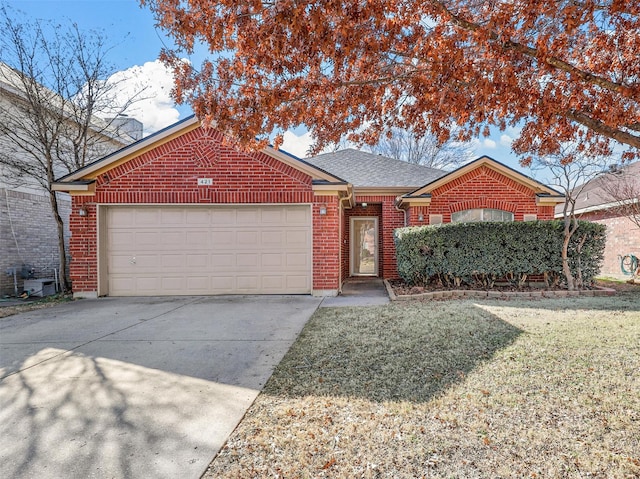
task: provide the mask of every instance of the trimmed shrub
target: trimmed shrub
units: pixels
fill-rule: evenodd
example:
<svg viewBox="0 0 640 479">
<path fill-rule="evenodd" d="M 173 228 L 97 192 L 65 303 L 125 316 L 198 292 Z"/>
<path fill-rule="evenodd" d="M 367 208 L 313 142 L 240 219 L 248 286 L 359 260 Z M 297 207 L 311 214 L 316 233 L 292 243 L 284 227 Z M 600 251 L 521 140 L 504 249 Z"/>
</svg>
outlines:
<svg viewBox="0 0 640 479">
<path fill-rule="evenodd" d="M 399 274 L 404 281 L 413 285 L 422 285 L 436 281 L 446 286 L 457 286 L 466 285 L 474 287 L 491 288 L 498 281 L 505 281 L 516 287 L 524 285 L 532 275 L 543 278 L 549 287 L 563 283 L 562 263 L 563 223 L 559 221 L 537 221 L 539 222 L 465 223 L 399 228 L 394 233 Z M 578 229 L 573 236 L 569 245 L 569 263 L 575 277 L 581 277 L 583 285 L 590 285 L 601 267 L 605 242 L 605 226 L 580 220 Z"/>
</svg>

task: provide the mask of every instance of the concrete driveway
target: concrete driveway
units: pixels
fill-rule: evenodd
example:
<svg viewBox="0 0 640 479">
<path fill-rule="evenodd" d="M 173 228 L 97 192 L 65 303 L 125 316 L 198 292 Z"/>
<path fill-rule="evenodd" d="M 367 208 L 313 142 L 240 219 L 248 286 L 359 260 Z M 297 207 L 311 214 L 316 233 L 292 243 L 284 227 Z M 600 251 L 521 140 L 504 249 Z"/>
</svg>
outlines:
<svg viewBox="0 0 640 479">
<path fill-rule="evenodd" d="M 278 363 L 320 303 L 320 299 L 306 296 L 227 296 L 223 297 L 118 298 L 79 301 L 0 319 L 0 475 L 4 478 L 177 478 L 199 478 L 253 401 Z"/>
</svg>

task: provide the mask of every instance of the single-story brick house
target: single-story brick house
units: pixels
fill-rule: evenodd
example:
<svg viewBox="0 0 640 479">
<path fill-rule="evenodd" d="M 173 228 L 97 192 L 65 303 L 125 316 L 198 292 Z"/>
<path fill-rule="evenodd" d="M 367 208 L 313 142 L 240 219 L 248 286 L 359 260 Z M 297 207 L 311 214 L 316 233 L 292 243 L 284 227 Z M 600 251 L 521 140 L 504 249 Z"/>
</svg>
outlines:
<svg viewBox="0 0 640 479">
<path fill-rule="evenodd" d="M 71 276 L 75 296 L 94 297 L 104 295 L 301 294 L 338 295 L 344 280 L 351 276 L 397 277 L 393 230 L 403 226 L 477 220 L 544 220 L 553 218 L 554 206 L 564 198 L 556 191 L 486 156 L 449 173 L 350 149 L 302 160 L 269 147 L 255 153 L 244 153 L 223 145 L 221 133 L 203 126 L 192 116 L 59 179 L 54 188 L 72 194 L 71 232 Z"/>
</svg>

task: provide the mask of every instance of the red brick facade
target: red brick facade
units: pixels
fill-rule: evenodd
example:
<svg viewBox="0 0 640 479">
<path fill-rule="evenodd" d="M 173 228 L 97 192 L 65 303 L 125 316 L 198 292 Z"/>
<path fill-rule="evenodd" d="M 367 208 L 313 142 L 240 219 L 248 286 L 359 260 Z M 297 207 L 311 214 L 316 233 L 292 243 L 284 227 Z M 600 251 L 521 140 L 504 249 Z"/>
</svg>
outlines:
<svg viewBox="0 0 640 479">
<path fill-rule="evenodd" d="M 316 196 L 312 190 L 311 177 L 262 152 L 246 154 L 224 146 L 219 135 L 209 129 L 197 128 L 116 167 L 98 176 L 95 196 L 74 196 L 70 222 L 72 234 L 70 249 L 72 259 L 70 271 L 74 292 L 96 292 L 98 287 L 97 216 L 96 205 L 119 204 L 233 204 L 288 203 L 313 205 L 313 289 L 338 291 L 339 287 L 340 257 L 334 253 L 339 250 L 339 205 L 337 196 Z M 197 178 L 214 178 L 213 186 L 197 186 Z M 81 216 L 77 213 L 83 205 L 88 216 Z M 319 215 L 320 205 L 326 207 L 327 215 Z"/>
<path fill-rule="evenodd" d="M 604 259 L 600 274 L 604 276 L 625 279 L 630 277 L 623 274 L 621 268 L 620 257 L 628 254 L 632 254 L 640 259 L 640 228 L 628 218 L 624 216 L 620 216 L 612 210 L 600 210 L 579 215 L 579 219 L 604 224 L 607 228 L 607 241 L 605 246 Z"/>
<path fill-rule="evenodd" d="M 321 174 L 296 161 L 263 152 L 244 153 L 224 145 L 221 135 L 212 130 L 196 127 L 140 150 L 106 164 L 104 168 L 95 171 L 95 194 L 74 195 L 70 222 L 72 234 L 70 249 L 72 258 L 70 271 L 74 292 L 99 292 L 99 263 L 98 240 L 101 205 L 128 204 L 134 205 L 155 204 L 189 205 L 218 204 L 307 204 L 312 208 L 312 290 L 320 294 L 340 291 L 343 280 L 350 276 L 350 219 L 354 217 L 378 217 L 378 276 L 389 279 L 398 278 L 393 231 L 406 225 L 428 224 L 430 215 L 441 215 L 444 223 L 450 222 L 452 212 L 475 208 L 493 208 L 513 212 L 515 221 L 522 221 L 525 215 L 535 215 L 539 220 L 553 219 L 553 206 L 537 206 L 535 192 L 528 181 L 519 182 L 482 163 L 440 185 L 430 193 L 431 205 L 404 205 L 404 209 L 398 209 L 398 195 L 386 193 L 361 195 L 349 190 L 355 203 L 351 209 L 340 198 L 341 192 L 315 189 L 312 175 Z M 198 186 L 198 178 L 213 178 L 213 185 Z M 87 214 L 80 216 L 80 208 Z"/>
<path fill-rule="evenodd" d="M 508 211 L 514 214 L 514 221 L 523 221 L 526 214 L 535 214 L 538 220 L 549 220 L 554 218 L 554 206 L 537 206 L 535 192 L 529 187 L 512 179 L 489 167 L 483 165 L 451 181 L 433 191 L 430 206 L 419 206 L 411 208 L 409 220 L 410 225 L 429 224 L 429 215 L 442 215 L 442 223 L 450 223 L 452 213 L 469 209 L 484 208 L 498 209 Z M 422 220 L 418 219 L 422 214 Z"/>
</svg>

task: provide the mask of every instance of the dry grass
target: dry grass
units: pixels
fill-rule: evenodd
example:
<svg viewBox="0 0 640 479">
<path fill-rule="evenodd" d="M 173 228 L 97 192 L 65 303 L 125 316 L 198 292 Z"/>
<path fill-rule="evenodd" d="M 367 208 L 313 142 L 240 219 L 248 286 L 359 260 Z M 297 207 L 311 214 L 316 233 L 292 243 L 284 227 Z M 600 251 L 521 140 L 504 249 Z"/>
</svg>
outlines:
<svg viewBox="0 0 640 479">
<path fill-rule="evenodd" d="M 640 296 L 631 294 L 610 298 L 579 298 L 574 300 L 413 302 L 378 307 L 319 309 L 205 475 L 209 478 L 299 478 L 530 477 L 607 478 L 640 477 Z"/>
<path fill-rule="evenodd" d="M 596 285 L 604 287 L 614 289 L 618 292 L 629 293 L 636 293 L 640 294 L 640 283 L 629 283 L 628 280 L 622 281 L 623 280 L 603 279 L 596 279 Z"/>
</svg>

